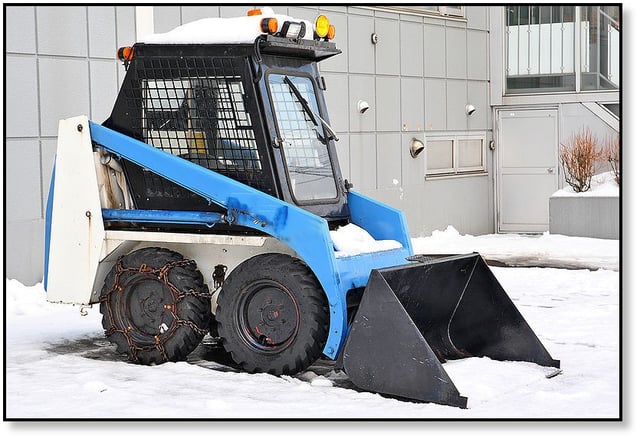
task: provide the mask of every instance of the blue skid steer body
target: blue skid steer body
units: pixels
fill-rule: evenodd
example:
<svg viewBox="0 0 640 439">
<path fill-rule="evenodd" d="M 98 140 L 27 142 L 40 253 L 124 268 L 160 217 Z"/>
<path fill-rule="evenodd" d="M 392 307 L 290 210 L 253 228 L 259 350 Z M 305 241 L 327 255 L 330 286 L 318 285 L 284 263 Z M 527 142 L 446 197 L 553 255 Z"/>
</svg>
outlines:
<svg viewBox="0 0 640 439">
<path fill-rule="evenodd" d="M 432 257 L 414 254 L 405 217 L 402 212 L 359 193 L 341 176 L 336 149 L 338 138 L 329 121 L 317 62 L 341 53 L 332 41 L 336 29 L 321 15 L 314 23 L 277 14 L 265 7 L 244 17 L 203 19 L 163 34 L 155 34 L 117 52 L 127 71 L 109 119 L 98 124 L 81 115 L 60 121 L 56 159 L 46 211 L 45 282 L 49 302 L 99 304 L 105 335 L 130 362 L 149 365 L 184 360 L 208 334 L 217 339 L 237 369 L 294 376 L 321 358 L 329 358 L 360 389 L 410 400 L 466 407 L 467 403 L 443 368 L 445 361 L 476 356 L 559 367 L 516 308 L 479 254 Z M 224 39 L 229 29 L 235 29 L 234 38 Z"/>
</svg>

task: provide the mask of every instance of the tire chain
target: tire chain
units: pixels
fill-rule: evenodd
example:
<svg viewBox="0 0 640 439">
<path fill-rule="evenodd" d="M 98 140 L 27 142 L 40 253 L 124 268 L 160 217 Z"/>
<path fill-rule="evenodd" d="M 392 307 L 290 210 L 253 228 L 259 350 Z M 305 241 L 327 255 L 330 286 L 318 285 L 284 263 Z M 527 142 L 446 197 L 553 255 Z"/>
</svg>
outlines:
<svg viewBox="0 0 640 439">
<path fill-rule="evenodd" d="M 152 349 L 157 349 L 165 361 L 170 361 L 163 346 L 179 326 L 187 326 L 199 335 L 206 335 L 210 329 L 198 327 L 193 321 L 180 319 L 176 313 L 177 305 L 181 300 L 188 296 L 211 299 L 212 293 L 201 293 L 191 289 L 185 292 L 180 291 L 177 287 L 170 282 L 168 276 L 171 269 L 195 264 L 194 260 L 184 259 L 168 263 L 157 270 L 144 264 L 137 268 L 123 267 L 122 262 L 124 256 L 120 256 L 117 261 L 113 288 L 99 297 L 99 302 L 105 304 L 111 326 L 105 330 L 105 336 L 108 337 L 115 333 L 121 333 L 125 338 L 129 347 L 132 361 L 137 362 L 137 351 L 148 351 Z M 171 327 L 163 333 L 159 332 L 154 338 L 155 342 L 154 346 L 140 347 L 136 346 L 130 334 L 134 329 L 130 326 L 124 329 L 118 329 L 115 324 L 109 300 L 112 293 L 117 292 L 122 294 L 123 288 L 119 283 L 121 275 L 126 272 L 142 273 L 156 275 L 169 289 L 174 302 L 164 306 L 174 317 Z"/>
</svg>

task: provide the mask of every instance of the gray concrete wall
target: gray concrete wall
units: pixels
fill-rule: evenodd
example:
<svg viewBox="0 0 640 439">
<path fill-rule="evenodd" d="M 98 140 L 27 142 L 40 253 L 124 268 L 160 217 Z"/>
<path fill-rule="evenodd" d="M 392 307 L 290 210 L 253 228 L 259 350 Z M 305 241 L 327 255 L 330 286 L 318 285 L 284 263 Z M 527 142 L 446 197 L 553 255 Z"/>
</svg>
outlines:
<svg viewBox="0 0 640 439">
<path fill-rule="evenodd" d="M 550 234 L 608 239 L 619 239 L 619 210 L 620 202 L 618 197 L 558 196 L 549 198 L 549 230 Z"/>
<path fill-rule="evenodd" d="M 333 125 L 339 133 L 338 149 L 344 174 L 358 190 L 406 211 L 412 234 L 419 235 L 452 224 L 463 233 L 487 233 L 493 231 L 493 192 L 491 151 L 487 151 L 488 175 L 424 180 L 424 152 L 419 160 L 409 157 L 409 140 L 451 132 L 484 132 L 491 141 L 491 114 L 489 103 L 488 7 L 466 7 L 466 22 L 389 13 L 344 6 L 298 7 L 278 6 L 275 11 L 314 21 L 318 13 L 325 13 L 337 27 L 336 43 L 344 53 L 320 64 L 328 86 L 326 96 Z M 110 113 L 124 70 L 115 59 L 116 48 L 135 42 L 135 6 L 8 6 L 6 10 L 6 130 L 5 134 L 6 198 L 5 224 L 6 276 L 31 285 L 42 280 L 44 213 L 55 152 L 58 119 L 84 114 L 101 123 Z M 153 15 L 156 33 L 167 31 L 178 25 L 201 18 L 216 16 L 228 17 L 246 14 L 246 6 L 156 6 Z M 360 99 L 371 103 L 371 109 L 362 116 L 355 107 Z M 478 109 L 470 118 L 465 115 L 464 107 L 469 101 Z M 380 37 L 377 46 L 370 42 L 374 31 Z"/>
</svg>

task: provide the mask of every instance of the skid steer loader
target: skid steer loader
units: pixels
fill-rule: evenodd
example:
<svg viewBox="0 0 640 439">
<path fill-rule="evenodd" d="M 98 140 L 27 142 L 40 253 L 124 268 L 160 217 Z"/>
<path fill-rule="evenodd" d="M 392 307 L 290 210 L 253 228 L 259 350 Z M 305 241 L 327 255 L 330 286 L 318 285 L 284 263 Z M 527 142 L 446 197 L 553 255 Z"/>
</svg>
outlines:
<svg viewBox="0 0 640 439">
<path fill-rule="evenodd" d="M 341 52 L 331 40 L 336 30 L 323 15 L 313 23 L 264 10 L 251 10 L 247 17 L 200 20 L 117 50 L 127 72 L 109 118 L 100 125 L 82 116 L 60 121 L 57 152 L 46 212 L 45 285 L 48 301 L 78 304 L 99 304 L 106 337 L 133 362 L 147 365 L 184 360 L 209 332 L 220 340 L 236 365 L 249 372 L 295 375 L 323 356 L 333 361 L 361 389 L 406 399 L 466 407 L 466 403 L 442 366 L 445 360 L 479 356 L 558 367 L 478 254 L 431 258 L 414 254 L 403 213 L 356 192 L 341 175 L 336 152 L 337 133 L 331 128 L 323 95 L 325 84 L 316 63 Z"/>
</svg>

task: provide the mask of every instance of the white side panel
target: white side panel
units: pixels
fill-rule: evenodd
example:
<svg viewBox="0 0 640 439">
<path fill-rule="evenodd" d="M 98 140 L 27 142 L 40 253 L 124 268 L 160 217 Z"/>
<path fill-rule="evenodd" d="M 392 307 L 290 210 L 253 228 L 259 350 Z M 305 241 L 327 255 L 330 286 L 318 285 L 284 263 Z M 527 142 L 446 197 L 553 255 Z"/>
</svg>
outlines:
<svg viewBox="0 0 640 439">
<path fill-rule="evenodd" d="M 97 178 L 95 170 L 88 120 L 86 115 L 60 121 L 59 125 L 51 229 L 48 277 L 47 300 L 54 302 L 85 304 L 89 303 L 98 266 L 100 260 L 105 233 L 103 225 Z M 82 125 L 82 130 L 77 129 Z"/>
</svg>

